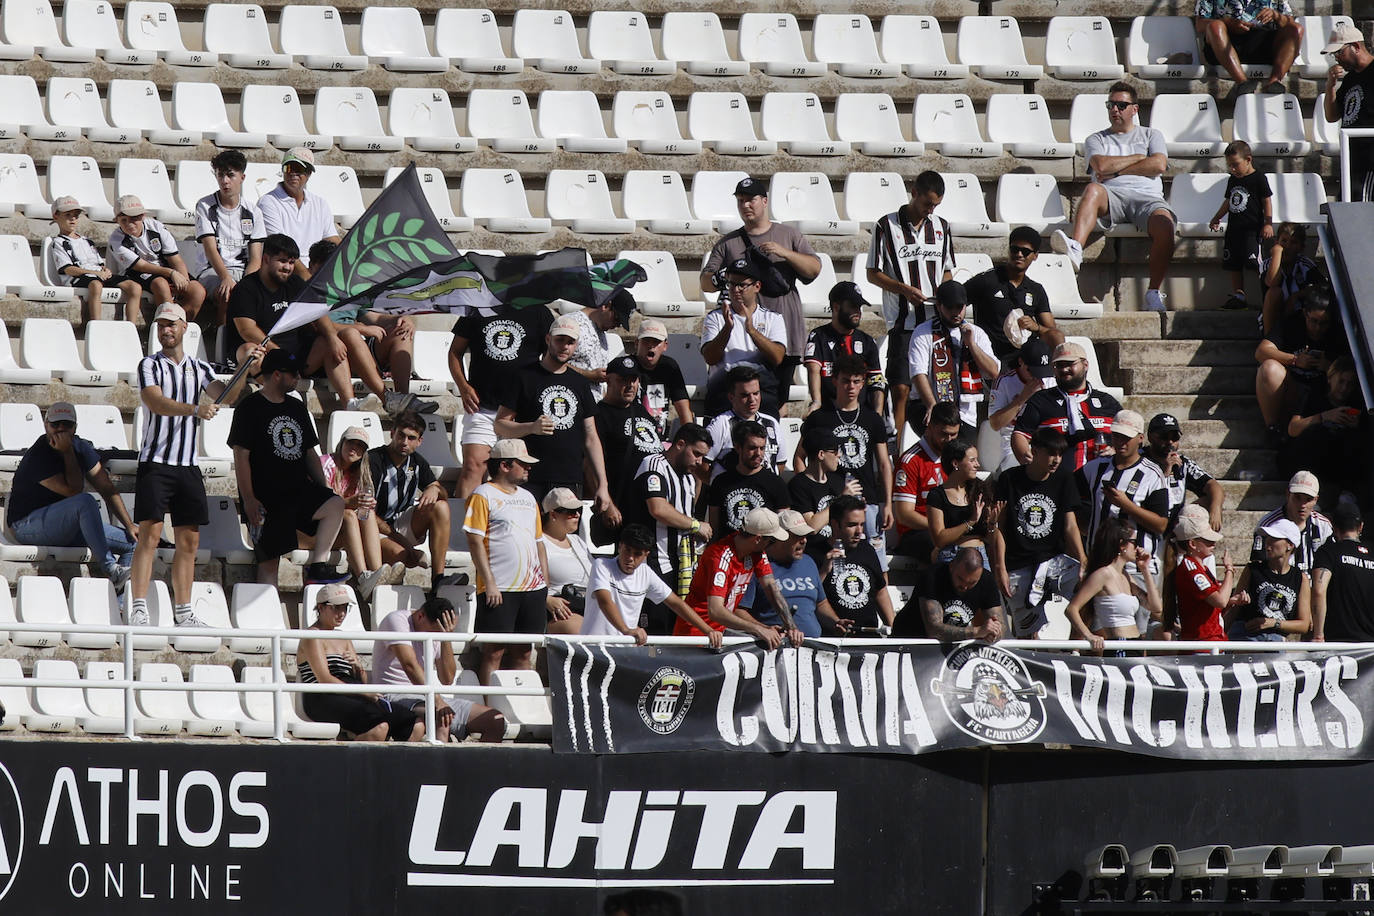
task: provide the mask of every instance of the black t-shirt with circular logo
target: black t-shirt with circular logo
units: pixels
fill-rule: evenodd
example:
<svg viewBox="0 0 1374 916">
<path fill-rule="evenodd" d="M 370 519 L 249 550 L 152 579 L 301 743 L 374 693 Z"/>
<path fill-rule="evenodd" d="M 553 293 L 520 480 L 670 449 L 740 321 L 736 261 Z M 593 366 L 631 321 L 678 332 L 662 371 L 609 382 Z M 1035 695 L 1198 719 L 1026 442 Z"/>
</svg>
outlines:
<svg viewBox="0 0 1374 916">
<path fill-rule="evenodd" d="M 869 407 L 840 411 L 832 405 L 812 412 L 802 424 L 802 434 L 813 428 L 829 429 L 838 439 L 839 466 L 837 473 L 843 481 L 845 474 L 852 474 L 863 488 L 863 497 L 868 504 L 881 504 L 883 495 L 878 483 L 876 449 L 879 444 L 885 444 L 887 438 L 886 427 L 881 417 Z"/>
<path fill-rule="evenodd" d="M 862 627 L 875 627 L 883 622 L 879 610 L 878 595 L 886 586 L 883 570 L 874 548 L 867 541 L 860 541 L 856 546 L 845 548 L 845 556 L 832 559 L 830 569 L 822 585 L 831 608 L 839 618 L 852 620 Z"/>
<path fill-rule="evenodd" d="M 622 493 L 646 456 L 663 453 L 663 443 L 659 436 L 656 424 L 638 400 L 625 407 L 615 406 L 603 401 L 597 403 L 594 409 L 595 422 L 602 447 L 608 483 L 613 495 Z"/>
<path fill-rule="evenodd" d="M 971 627 L 978 612 L 1001 606 L 1001 595 L 990 571 L 985 569 L 978 581 L 968 592 L 961 594 L 955 588 L 948 564 L 938 564 L 923 578 L 913 597 L 897 616 L 892 635 L 897 638 L 922 638 L 926 636 L 925 619 L 921 610 L 923 600 L 934 601 L 940 607 L 944 624 L 950 626 Z"/>
<path fill-rule="evenodd" d="M 1242 607 L 1236 617 L 1237 621 L 1246 622 L 1257 617 L 1271 618 L 1280 621 L 1294 620 L 1297 616 L 1299 596 L 1304 572 L 1292 564 L 1287 573 L 1276 573 L 1271 570 L 1266 562 L 1252 562 L 1249 566 L 1249 582 L 1247 590 L 1252 600 L 1250 604 Z"/>
<path fill-rule="evenodd" d="M 787 489 L 792 508 L 805 515 L 825 510 L 834 498 L 842 494 L 844 483 L 842 473 L 829 474 L 824 483 L 818 482 L 804 473 L 797 473 L 787 482 Z M 808 538 L 807 551 L 815 555 L 823 556 L 829 549 L 832 528 L 830 524 L 826 524 Z"/>
<path fill-rule="evenodd" d="M 271 402 L 259 391 L 247 397 L 235 410 L 227 440 L 228 446 L 245 448 L 248 452 L 254 494 L 259 501 L 269 505 L 277 500 L 292 501 L 309 479 L 309 473 L 305 458 L 308 451 L 318 445 L 316 429 L 304 403 L 297 398 L 288 396 L 280 403 Z"/>
<path fill-rule="evenodd" d="M 585 421 L 593 417 L 594 402 L 590 384 L 586 378 L 569 368 L 557 373 L 549 371 L 538 361 L 527 366 L 515 376 L 514 384 L 504 383 L 500 405 L 513 410 L 515 422 L 527 423 L 548 415 L 554 422 L 552 435 L 530 435 L 523 437 L 529 453 L 539 461 L 530 470 L 530 481 L 570 486 L 576 492 L 581 488 L 585 450 Z"/>
<path fill-rule="evenodd" d="M 722 523 L 728 531 L 739 531 L 746 515 L 755 508 L 766 507 L 776 512 L 791 505 L 786 485 L 775 472 L 766 467 L 751 475 L 740 474 L 736 464 L 732 463 L 710 483 L 706 498 L 707 505 L 721 508 Z M 725 532 L 717 531 L 715 537 L 723 536 Z"/>
<path fill-rule="evenodd" d="M 459 319 L 453 330 L 453 334 L 468 341 L 467 351 L 470 362 L 465 376 L 478 393 L 483 408 L 495 410 L 500 402 L 500 391 L 508 388 L 512 372 L 537 360 L 545 347 L 545 338 L 553 323 L 553 315 L 547 307 L 532 306 L 491 316 L 470 313 Z"/>
<path fill-rule="evenodd" d="M 1037 565 L 1065 551 L 1064 528 L 1066 515 L 1077 510 L 1080 500 L 1076 483 L 1064 464 L 1043 481 L 1032 481 L 1024 465 L 1004 471 L 997 481 L 995 499 L 1004 503 L 1005 564 L 1009 571 Z"/>
</svg>

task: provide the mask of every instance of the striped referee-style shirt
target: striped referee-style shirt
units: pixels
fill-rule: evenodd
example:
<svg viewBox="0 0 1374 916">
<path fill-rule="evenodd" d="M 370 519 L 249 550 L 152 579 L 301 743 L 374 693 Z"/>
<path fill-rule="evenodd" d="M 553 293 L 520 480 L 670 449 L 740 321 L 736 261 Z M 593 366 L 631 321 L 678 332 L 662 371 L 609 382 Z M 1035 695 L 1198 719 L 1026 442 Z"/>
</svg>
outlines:
<svg viewBox="0 0 1374 916">
<path fill-rule="evenodd" d="M 1314 565 L 1316 552 L 1334 535 L 1334 526 L 1327 516 L 1314 510 L 1309 516 L 1305 524 L 1299 526 L 1301 534 L 1301 543 L 1295 546 L 1291 562 L 1299 569 L 1310 573 Z M 1250 562 L 1265 562 L 1263 535 L 1261 529 L 1286 517 L 1283 505 L 1263 517 L 1255 529 Z"/>
<path fill-rule="evenodd" d="M 153 462 L 176 466 L 196 466 L 199 420 L 194 416 L 165 416 L 145 409 L 142 442 L 139 452 L 139 462 Z M 171 400 L 189 404 L 196 404 L 202 391 L 214 380 L 213 369 L 205 362 L 186 355 L 179 364 L 160 351 L 142 359 L 137 367 L 140 389 L 152 386 L 160 388 L 164 396 Z"/>
<path fill-rule="evenodd" d="M 1102 523 L 1109 517 L 1123 517 L 1120 507 L 1108 504 L 1103 491 L 1107 485 L 1122 491 L 1135 504 L 1166 519 L 1169 513 L 1168 492 L 1162 472 L 1156 464 L 1142 456 L 1133 464 L 1124 468 L 1116 468 L 1111 457 L 1096 458 L 1085 464 L 1081 471 L 1088 488 L 1088 499 L 1092 514 L 1089 529 L 1090 543 L 1095 539 Z M 1156 558 L 1160 557 L 1161 536 L 1136 523 L 1138 544 Z"/>
<path fill-rule="evenodd" d="M 874 224 L 868 264 L 891 278 L 915 287 L 927 297 L 933 296 L 946 271 L 954 271 L 953 235 L 947 220 L 933 215 L 916 225 L 911 222 L 906 204 L 896 211 L 879 218 Z M 897 293 L 883 291 L 884 318 L 889 329 L 897 331 L 910 331 L 926 320 L 924 302 L 911 303 Z"/>
<path fill-rule="evenodd" d="M 648 498 L 664 498 L 672 508 L 691 518 L 696 498 L 696 479 L 690 474 L 678 474 L 664 454 L 647 455 L 640 464 L 633 480 L 632 514 L 643 516 L 631 519 L 649 525 L 654 532 L 655 546 L 651 560 L 659 572 L 665 575 L 673 573 L 676 568 L 680 538 L 691 537 L 688 533 L 657 520 L 646 509 Z"/>
</svg>

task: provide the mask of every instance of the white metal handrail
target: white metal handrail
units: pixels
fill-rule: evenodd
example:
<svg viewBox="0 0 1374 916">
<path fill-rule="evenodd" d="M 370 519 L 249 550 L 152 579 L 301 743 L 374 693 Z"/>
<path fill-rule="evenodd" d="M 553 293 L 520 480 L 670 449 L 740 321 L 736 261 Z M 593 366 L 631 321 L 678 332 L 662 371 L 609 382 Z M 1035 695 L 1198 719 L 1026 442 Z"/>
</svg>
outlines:
<svg viewBox="0 0 1374 916">
<path fill-rule="evenodd" d="M 1346 202 L 1351 202 L 1349 147 L 1352 139 L 1374 138 L 1374 128 L 1339 128 L 1341 183 L 1341 201 Z"/>
</svg>

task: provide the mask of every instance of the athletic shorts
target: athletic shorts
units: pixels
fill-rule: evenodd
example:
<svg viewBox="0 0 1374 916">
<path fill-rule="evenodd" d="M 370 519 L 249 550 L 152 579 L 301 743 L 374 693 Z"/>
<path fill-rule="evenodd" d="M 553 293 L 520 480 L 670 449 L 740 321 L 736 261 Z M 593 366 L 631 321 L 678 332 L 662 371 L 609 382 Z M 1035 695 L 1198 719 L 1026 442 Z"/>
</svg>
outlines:
<svg viewBox="0 0 1374 916">
<path fill-rule="evenodd" d="M 415 506 L 410 506 L 394 519 L 386 520 L 392 531 L 402 539 L 414 543 L 416 539 L 411 529 Z"/>
<path fill-rule="evenodd" d="M 207 296 L 211 295 L 221 286 L 221 280 L 217 272 L 212 268 L 208 267 L 194 278 L 205 288 Z M 227 270 L 236 283 L 242 279 L 244 272 L 242 267 L 227 266 Z"/>
<path fill-rule="evenodd" d="M 275 559 L 297 548 L 299 542 L 297 531 L 313 535 L 318 527 L 318 523 L 313 517 L 324 503 L 335 496 L 334 492 L 309 479 L 292 493 L 293 500 L 279 495 L 265 500 L 266 519 L 255 548 L 256 559 L 260 562 Z"/>
<path fill-rule="evenodd" d="M 77 289 L 85 289 L 95 282 L 101 282 L 98 277 L 92 275 L 68 276 L 64 275 L 65 283 L 63 284 Z M 112 277 L 110 281 L 113 284 L 117 278 Z"/>
<path fill-rule="evenodd" d="M 477 413 L 464 414 L 460 445 L 483 445 L 489 448 L 495 446 L 497 439 L 494 430 L 493 421 L 496 415 L 496 411 L 482 408 Z"/>
<path fill-rule="evenodd" d="M 1244 32 L 1232 31 L 1229 35 L 1229 40 L 1241 63 L 1271 65 L 1275 57 L 1274 46 L 1277 32 L 1275 29 L 1253 28 Z M 1203 45 L 1204 58 L 1210 64 L 1215 66 L 1220 64 L 1210 43 L 1204 40 Z"/>
<path fill-rule="evenodd" d="M 463 740 L 467 733 L 467 724 L 471 716 L 475 703 L 462 697 L 452 696 L 442 698 L 453 709 L 454 714 L 450 727 L 450 736 L 457 741 Z M 424 722 L 425 699 L 421 697 L 390 695 L 389 699 L 394 708 L 408 710 L 415 716 L 417 722 Z"/>
<path fill-rule="evenodd" d="M 1109 211 L 1107 216 L 1098 220 L 1099 227 L 1105 231 L 1116 225 L 1131 223 L 1143 232 L 1148 231 L 1148 222 L 1151 215 L 1159 209 L 1165 209 L 1173 217 L 1164 198 L 1153 193 L 1136 190 L 1122 190 L 1103 184 L 1109 198 Z"/>
<path fill-rule="evenodd" d="M 209 524 L 208 504 L 202 476 L 197 466 L 176 466 L 158 462 L 145 461 L 138 464 L 135 494 L 134 520 L 137 524 L 147 520 L 161 522 L 169 511 L 173 527 L 202 526 Z"/>
<path fill-rule="evenodd" d="M 548 616 L 546 603 L 547 587 L 535 590 L 503 592 L 501 604 L 495 607 L 488 607 L 485 591 L 479 591 L 476 597 L 476 612 L 475 617 L 476 631 L 482 633 L 517 633 L 540 634 L 545 632 Z"/>
<path fill-rule="evenodd" d="M 1247 270 L 1259 271 L 1259 234 L 1251 229 L 1243 229 L 1232 231 L 1228 229 L 1223 238 L 1222 267 L 1229 271 L 1243 272 Z"/>
<path fill-rule="evenodd" d="M 909 347 L 912 331 L 906 330 L 891 330 L 887 336 L 888 353 L 885 374 L 890 383 L 894 385 L 909 385 L 911 375 L 908 361 L 909 357 Z"/>
</svg>

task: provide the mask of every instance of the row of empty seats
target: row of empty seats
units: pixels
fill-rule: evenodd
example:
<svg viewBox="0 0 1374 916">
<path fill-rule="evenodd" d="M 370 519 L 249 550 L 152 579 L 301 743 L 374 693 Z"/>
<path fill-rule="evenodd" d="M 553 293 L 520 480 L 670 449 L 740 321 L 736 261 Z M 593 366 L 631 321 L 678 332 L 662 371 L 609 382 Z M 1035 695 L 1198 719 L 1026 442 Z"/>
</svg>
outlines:
<svg viewBox="0 0 1374 916">
<path fill-rule="evenodd" d="M 179 66 L 211 66 L 221 61 L 242 69 L 283 69 L 297 62 L 314 70 L 358 70 L 373 63 L 402 72 L 443 72 L 453 67 L 477 73 L 518 74 L 528 65 L 550 73 L 589 74 L 603 69 L 638 76 L 672 75 L 680 64 L 694 75 L 734 76 L 754 67 L 775 76 L 816 77 L 832 71 L 854 78 L 961 78 L 972 74 L 989 79 L 1032 80 L 1048 75 L 1065 80 L 1109 80 L 1124 75 L 1111 22 L 1103 16 L 1050 17 L 1043 45 L 1043 65 L 1030 63 L 1017 19 L 1011 16 L 966 16 L 959 19 L 951 62 L 939 21 L 927 15 L 886 15 L 877 30 L 867 15 L 825 12 L 810 20 L 810 42 L 794 14 L 783 12 L 750 12 L 738 16 L 733 57 L 721 19 L 712 12 L 668 12 L 655 30 L 642 12 L 595 11 L 585 21 L 585 48 L 573 15 L 569 11 L 518 9 L 513 16 L 508 54 L 495 14 L 485 9 L 439 9 L 429 29 L 414 7 L 367 7 L 360 18 L 357 52 L 350 46 L 342 18 L 335 7 L 287 5 L 280 12 L 275 44 L 267 15 L 258 4 L 210 3 L 204 7 L 202 49 L 187 49 L 173 4 L 133 0 L 124 7 L 123 25 L 107 0 L 65 0 L 60 28 L 50 4 L 6 0 L 0 14 L 5 42 L 0 54 L 12 60 L 38 56 L 53 62 L 85 62 L 100 56 L 112 64 L 146 66 L 159 58 Z M 1201 78 L 1207 73 L 1189 17 L 1135 17 L 1124 44 L 1130 71 L 1144 78 Z M 1303 77 L 1322 78 L 1328 65 L 1320 50 L 1334 23 L 1350 17 L 1302 16 L 1306 34 L 1295 66 Z"/>
</svg>

